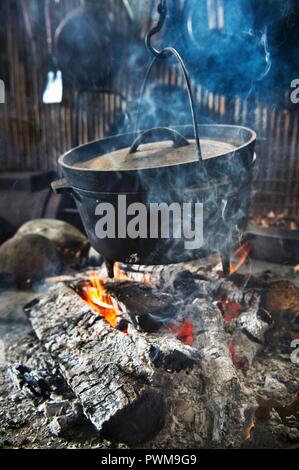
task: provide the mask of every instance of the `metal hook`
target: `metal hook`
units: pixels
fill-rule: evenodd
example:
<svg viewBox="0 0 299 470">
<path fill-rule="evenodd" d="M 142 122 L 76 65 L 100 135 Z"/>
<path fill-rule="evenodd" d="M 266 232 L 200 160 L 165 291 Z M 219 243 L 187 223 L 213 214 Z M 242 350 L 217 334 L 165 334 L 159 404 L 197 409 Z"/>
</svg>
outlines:
<svg viewBox="0 0 299 470">
<path fill-rule="evenodd" d="M 158 51 L 157 49 L 153 47 L 151 41 L 153 36 L 160 32 L 163 27 L 167 14 L 167 5 L 166 0 L 161 0 L 158 6 L 159 19 L 157 25 L 152 28 L 147 34 L 145 39 L 146 45 L 150 53 L 154 55 L 156 57 L 165 58 L 169 55 L 167 54 L 166 54 L 162 51 Z"/>
</svg>

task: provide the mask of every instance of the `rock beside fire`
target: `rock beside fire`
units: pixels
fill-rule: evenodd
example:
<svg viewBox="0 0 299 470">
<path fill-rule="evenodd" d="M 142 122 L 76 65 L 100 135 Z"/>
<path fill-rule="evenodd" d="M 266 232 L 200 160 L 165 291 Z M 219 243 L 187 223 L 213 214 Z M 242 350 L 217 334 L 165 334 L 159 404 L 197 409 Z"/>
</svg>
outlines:
<svg viewBox="0 0 299 470">
<path fill-rule="evenodd" d="M 46 238 L 40 235 L 29 234 L 21 237 L 14 237 L 3 244 L 0 248 L 0 272 L 10 274 L 19 287 L 27 287 L 36 282 L 48 276 L 56 274 L 61 270 L 62 264 L 54 244 Z"/>
<path fill-rule="evenodd" d="M 54 245 L 60 257 L 65 263 L 77 266 L 87 256 L 90 245 L 87 239 L 78 229 L 67 223 L 59 220 L 51 219 L 35 219 L 24 224 L 18 231 L 15 236 L 18 237 L 22 237 L 26 235 L 40 235 L 51 241 Z"/>
<path fill-rule="evenodd" d="M 28 287 L 32 284 L 50 276 L 60 273 L 63 268 L 67 266 L 79 267 L 84 263 L 87 258 L 90 245 L 87 239 L 81 232 L 71 225 L 61 221 L 49 219 L 37 219 L 28 222 L 22 226 L 13 238 L 0 246 L 0 273 L 11 276 L 13 281 L 15 281 L 19 287 Z"/>
<path fill-rule="evenodd" d="M 277 281 L 271 282 L 269 286 L 264 290 L 263 295 L 263 305 L 272 315 L 279 314 L 286 311 L 295 312 L 299 312 L 299 288 L 291 282 L 286 280 L 281 280 Z"/>
<path fill-rule="evenodd" d="M 52 435 L 56 436 L 60 436 L 69 431 L 73 427 L 79 424 L 84 421 L 84 417 L 81 408 L 79 404 L 76 400 L 70 401 L 65 400 L 60 402 L 46 402 L 43 406 L 43 411 L 45 416 L 49 422 L 49 429 Z"/>
<path fill-rule="evenodd" d="M 281 382 L 272 374 L 268 373 L 265 378 L 265 380 L 264 389 L 268 396 L 279 399 L 287 394 L 287 387 Z"/>
</svg>

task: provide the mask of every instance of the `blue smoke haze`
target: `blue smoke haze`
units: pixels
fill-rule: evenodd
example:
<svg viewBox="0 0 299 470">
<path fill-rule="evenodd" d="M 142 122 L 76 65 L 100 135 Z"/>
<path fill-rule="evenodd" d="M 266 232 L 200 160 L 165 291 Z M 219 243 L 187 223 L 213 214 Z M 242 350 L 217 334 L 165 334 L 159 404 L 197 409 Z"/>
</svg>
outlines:
<svg viewBox="0 0 299 470">
<path fill-rule="evenodd" d="M 299 58 L 297 40 L 299 29 L 299 6 L 295 0 L 218 0 L 209 4 L 220 5 L 220 8 L 209 11 L 207 0 L 185 0 L 183 12 L 179 9 L 177 1 L 168 1 L 168 15 L 163 29 L 156 41 L 158 47 L 175 46 L 184 59 L 191 78 L 196 84 L 213 93 L 224 96 L 228 99 L 239 97 L 243 99 L 255 97 L 266 104 L 281 104 L 285 99 L 285 94 L 289 89 L 291 80 L 297 77 L 299 66 Z M 146 91 L 141 112 L 141 118 L 137 128 L 142 129 L 163 125 L 174 125 L 189 124 L 191 120 L 186 91 L 179 85 L 164 85 L 154 72 Z M 134 88 L 139 89 L 146 71 L 145 63 L 151 59 L 144 46 L 131 44 L 129 52 L 130 64 L 136 67 Z M 128 105 L 126 115 L 121 119 L 114 130 L 118 132 L 125 132 L 133 130 L 136 116 L 136 96 Z M 210 116 L 206 116 L 198 109 L 199 123 L 209 123 L 214 121 Z M 171 58 L 168 63 L 175 64 Z"/>
</svg>

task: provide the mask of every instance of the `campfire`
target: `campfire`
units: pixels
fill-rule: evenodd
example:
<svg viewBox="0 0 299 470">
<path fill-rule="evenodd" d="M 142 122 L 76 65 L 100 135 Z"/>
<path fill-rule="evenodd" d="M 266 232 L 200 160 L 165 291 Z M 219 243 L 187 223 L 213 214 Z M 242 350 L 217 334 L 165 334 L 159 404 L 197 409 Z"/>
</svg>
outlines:
<svg viewBox="0 0 299 470">
<path fill-rule="evenodd" d="M 128 317 L 125 305 L 120 303 L 115 295 L 109 291 L 109 283 L 107 278 L 102 273 L 90 272 L 88 275 L 88 280 L 76 287 L 76 291 L 91 307 L 94 311 L 100 315 L 113 327 L 127 333 Z M 168 331 L 185 344 L 192 346 L 195 340 L 193 332 L 193 322 L 192 317 L 187 317 L 178 321 L 169 318 L 169 322 L 165 321 L 165 331 Z M 241 304 L 228 298 L 220 299 L 216 302 L 221 311 L 225 321 L 230 321 L 238 317 L 242 311 Z M 233 274 L 239 270 L 246 261 L 249 255 L 249 244 L 247 243 L 236 249 L 231 258 L 230 267 L 230 274 Z M 121 267 L 119 263 L 115 263 L 113 269 L 115 281 L 128 281 L 130 278 Z M 142 282 L 146 285 L 150 285 L 150 274 L 144 273 Z M 131 289 L 128 284 L 128 291 Z M 140 309 L 144 308 L 140 305 Z"/>
<path fill-rule="evenodd" d="M 74 278 L 48 280 L 52 286 L 46 299 L 30 308 L 30 317 L 34 330 L 58 362 L 62 363 L 65 378 L 80 400 L 85 414 L 104 437 L 113 441 L 124 442 L 131 446 L 141 442 L 158 442 L 164 447 L 174 440 L 176 444 L 196 445 L 203 440 L 206 445 L 225 447 L 229 442 L 238 447 L 254 439 L 255 432 L 264 420 L 271 420 L 271 410 L 284 406 L 275 393 L 262 397 L 259 387 L 261 365 L 268 361 L 270 366 L 263 370 L 268 378 L 279 345 L 268 340 L 278 334 L 277 327 L 284 336 L 290 327 L 290 341 L 294 336 L 295 324 L 282 331 L 277 322 L 272 293 L 277 292 L 279 285 L 251 275 L 244 264 L 248 259 L 249 247 L 247 243 L 236 250 L 231 259 L 231 275 L 224 276 L 216 256 L 200 261 L 167 266 L 163 265 L 149 266 L 114 264 L 114 280 L 106 276 L 104 264 L 100 269 L 77 274 Z M 298 289 L 294 288 L 289 295 L 299 299 Z M 296 408 L 288 396 L 290 413 Z M 59 346 L 62 341 L 64 345 L 63 351 Z"/>
</svg>

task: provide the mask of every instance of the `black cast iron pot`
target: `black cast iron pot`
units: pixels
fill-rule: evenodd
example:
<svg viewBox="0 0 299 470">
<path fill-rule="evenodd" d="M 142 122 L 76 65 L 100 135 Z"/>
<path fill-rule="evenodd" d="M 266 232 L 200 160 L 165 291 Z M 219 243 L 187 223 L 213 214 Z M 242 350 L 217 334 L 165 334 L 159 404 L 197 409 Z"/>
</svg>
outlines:
<svg viewBox="0 0 299 470">
<path fill-rule="evenodd" d="M 54 191 L 61 193 L 69 193 L 74 197 L 89 239 L 93 247 L 104 256 L 106 260 L 140 264 L 165 264 L 181 262 L 202 257 L 214 252 L 219 252 L 227 258 L 238 242 L 247 222 L 248 205 L 253 166 L 255 159 L 254 149 L 256 136 L 252 130 L 244 127 L 228 125 L 201 125 L 197 128 L 202 144 L 205 139 L 220 141 L 235 146 L 233 151 L 220 153 L 212 158 L 202 159 L 189 162 L 164 165 L 161 157 L 161 164 L 153 168 L 122 170 L 95 170 L 78 166 L 99 156 L 104 156 L 111 152 L 131 146 L 131 153 L 135 152 L 140 145 L 146 142 L 161 142 L 161 146 L 167 147 L 168 153 L 180 148 L 180 152 L 189 151 L 187 139 L 194 139 L 194 127 L 186 126 L 172 129 L 166 128 L 153 129 L 142 134 L 134 141 L 135 134 L 119 135 L 95 141 L 74 149 L 61 156 L 59 160 L 65 179 L 53 183 Z M 198 249 L 185 249 L 185 239 L 174 238 L 170 232 L 169 237 L 153 239 L 149 237 L 133 239 L 127 236 L 102 239 L 97 237 L 95 228 L 99 218 L 96 214 L 97 204 L 105 202 L 112 204 L 115 209 L 117 225 L 118 195 L 126 195 L 126 209 L 131 203 L 142 202 L 149 208 L 149 204 L 164 202 L 168 204 L 175 202 L 182 204 L 188 202 L 203 204 L 203 245 Z M 147 219 L 149 222 L 150 214 L 148 209 Z M 131 220 L 133 215 L 126 219 Z"/>
</svg>

